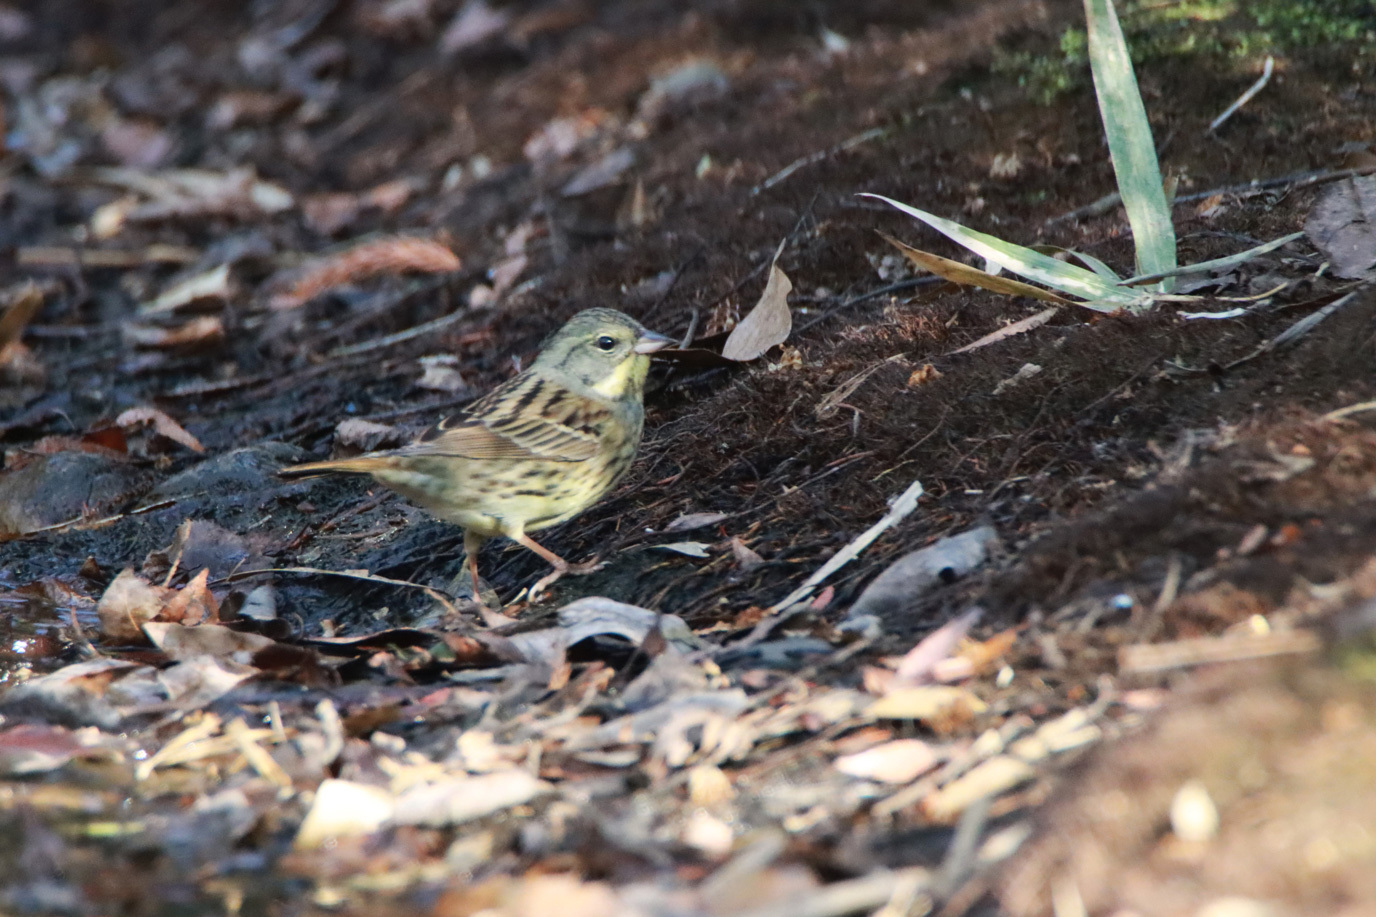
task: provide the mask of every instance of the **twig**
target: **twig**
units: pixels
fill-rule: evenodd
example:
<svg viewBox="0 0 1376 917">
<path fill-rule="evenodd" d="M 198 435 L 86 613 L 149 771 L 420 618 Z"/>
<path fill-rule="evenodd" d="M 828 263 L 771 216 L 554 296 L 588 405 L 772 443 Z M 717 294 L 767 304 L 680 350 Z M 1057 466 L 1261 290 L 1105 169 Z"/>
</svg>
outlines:
<svg viewBox="0 0 1376 917">
<path fill-rule="evenodd" d="M 1335 410 L 1323 415 L 1322 419 L 1330 422 L 1345 418 L 1352 415 L 1369 411 L 1376 409 L 1376 401 L 1367 401 L 1357 403 Z"/>
<path fill-rule="evenodd" d="M 824 160 L 867 142 L 884 137 L 892 129 L 885 127 L 878 127 L 865 131 L 829 148 L 798 159 L 783 168 L 752 189 L 750 193 L 754 196 L 779 184 L 784 181 L 800 169 Z"/>
<path fill-rule="evenodd" d="M 915 481 L 894 500 L 888 512 L 877 522 L 830 558 L 801 585 L 782 600 L 771 607 L 769 616 L 760 621 L 747 637 L 731 646 L 733 650 L 751 646 L 763 640 L 780 624 L 796 613 L 801 602 L 811 595 L 816 586 L 857 557 L 882 534 L 914 511 L 923 492 L 921 481 Z"/>
<path fill-rule="evenodd" d="M 1274 337 L 1247 354 L 1223 366 L 1222 370 L 1226 372 L 1279 348 L 1292 344 L 1319 324 L 1352 301 L 1368 285 L 1362 285 L 1319 310 L 1301 319 Z M 1176 370 L 1187 373 L 1201 374 L 1211 371 L 1207 369 L 1199 369 L 1177 363 L 1170 363 Z"/>
<path fill-rule="evenodd" d="M 1274 57 L 1267 55 L 1262 75 L 1234 102 L 1222 113 L 1211 122 L 1205 134 L 1212 134 L 1248 102 L 1258 94 L 1270 81 L 1274 68 Z"/>
<path fill-rule="evenodd" d="M 1361 168 L 1336 170 L 1319 170 L 1294 173 L 1269 179 L 1260 179 L 1238 184 L 1223 186 L 1199 192 L 1176 196 L 1172 201 L 1172 206 L 1204 200 L 1217 196 L 1229 195 L 1247 197 L 1275 188 L 1286 187 L 1293 190 L 1370 174 L 1376 172 L 1376 166 L 1366 166 Z M 1087 216 L 1097 216 L 1108 212 L 1121 203 L 1121 198 L 1118 193 L 1114 192 L 1080 208 L 1047 220 L 1048 225 L 1078 220 Z"/>
<path fill-rule="evenodd" d="M 936 276 L 925 276 L 900 281 L 854 297 L 822 313 L 796 328 L 793 333 L 795 336 L 803 333 L 825 320 L 844 310 L 869 300 L 893 293 L 925 286 L 933 286 L 948 282 L 943 278 Z"/>
<path fill-rule="evenodd" d="M 1158 644 L 1137 644 L 1120 647 L 1118 654 L 1120 674 L 1150 674 L 1202 665 L 1251 660 L 1276 656 L 1315 653 L 1323 647 L 1319 637 L 1310 631 L 1295 631 L 1260 635 L 1248 634 L 1188 639 Z"/>
<path fill-rule="evenodd" d="M 1250 196 L 1273 188 L 1289 186 L 1290 190 L 1376 173 L 1376 166 L 1366 166 L 1361 168 L 1336 170 L 1318 170 L 1295 173 L 1271 179 L 1256 180 L 1246 183 L 1222 187 L 1177 197 L 1173 202 L 1177 204 L 1204 200 L 1217 195 L 1227 195 Z"/>
<path fill-rule="evenodd" d="M 333 576 L 421 590 L 441 604 L 454 619 L 458 619 L 459 612 L 452 602 L 436 589 L 424 585 L 359 571 L 340 571 L 309 567 L 276 567 L 232 572 L 216 581 L 216 584 L 230 582 L 256 575 L 275 573 L 283 573 Z"/>
<path fill-rule="evenodd" d="M 686 271 L 705 251 L 705 246 L 699 245 L 692 254 L 677 267 L 670 279 L 668 284 L 656 301 L 643 312 L 641 318 L 642 322 L 648 324 L 651 319 L 666 302 L 675 287 Z"/>
<path fill-rule="evenodd" d="M 331 358 L 356 355 L 369 352 L 428 335 L 432 332 L 456 323 L 469 315 L 469 310 L 462 308 L 450 314 L 383 337 L 335 349 L 327 355 Z"/>
</svg>

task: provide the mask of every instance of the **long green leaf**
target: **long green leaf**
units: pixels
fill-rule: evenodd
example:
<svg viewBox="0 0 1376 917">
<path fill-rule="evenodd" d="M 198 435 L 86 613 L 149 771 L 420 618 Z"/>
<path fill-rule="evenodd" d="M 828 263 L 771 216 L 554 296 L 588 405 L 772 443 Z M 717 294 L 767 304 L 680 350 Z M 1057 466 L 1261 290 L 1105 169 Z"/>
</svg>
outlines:
<svg viewBox="0 0 1376 917">
<path fill-rule="evenodd" d="M 1121 283 L 1126 286 L 1134 286 L 1153 282 L 1167 276 L 1177 276 L 1195 273 L 1206 273 L 1223 270 L 1249 261 L 1299 239 L 1304 237 L 1305 232 L 1296 232 L 1237 254 L 1178 267 L 1165 274 L 1144 275 L 1127 279 Z"/>
<path fill-rule="evenodd" d="M 1150 127 L 1121 28 L 1111 0 L 1084 0 L 1087 20 L 1088 48 L 1094 83 L 1118 185 L 1134 236 L 1138 274 L 1158 274 L 1172 271 L 1177 265 L 1175 234 Z M 1158 289 L 1169 292 L 1171 281 L 1165 278 Z"/>
<path fill-rule="evenodd" d="M 1121 308 L 1136 309 L 1144 303 L 1144 297 L 1104 280 L 1092 271 L 1069 264 L 1022 246 L 1007 242 L 881 195 L 867 193 L 862 195 L 880 200 L 934 228 L 967 249 L 1012 272 L 1065 293 L 1098 303 L 1115 303 Z"/>
</svg>

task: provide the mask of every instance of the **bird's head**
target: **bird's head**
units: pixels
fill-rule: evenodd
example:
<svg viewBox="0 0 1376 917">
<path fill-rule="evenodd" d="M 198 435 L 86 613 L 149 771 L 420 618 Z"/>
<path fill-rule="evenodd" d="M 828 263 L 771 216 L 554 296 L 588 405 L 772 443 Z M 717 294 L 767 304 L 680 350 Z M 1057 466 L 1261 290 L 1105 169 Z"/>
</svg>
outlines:
<svg viewBox="0 0 1376 917">
<path fill-rule="evenodd" d="M 673 343 L 668 337 L 649 330 L 625 314 L 608 308 L 593 308 L 576 314 L 550 338 L 532 366 L 536 370 L 565 379 L 609 399 L 640 398 L 650 362 L 649 355 Z"/>
</svg>

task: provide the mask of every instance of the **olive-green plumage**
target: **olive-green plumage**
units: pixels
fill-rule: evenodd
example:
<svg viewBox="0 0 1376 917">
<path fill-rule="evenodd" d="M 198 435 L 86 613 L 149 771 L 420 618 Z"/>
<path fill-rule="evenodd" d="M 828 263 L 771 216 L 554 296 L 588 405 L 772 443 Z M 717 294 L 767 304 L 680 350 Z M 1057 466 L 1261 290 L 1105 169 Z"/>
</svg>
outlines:
<svg viewBox="0 0 1376 917">
<path fill-rule="evenodd" d="M 628 470 L 642 436 L 643 390 L 651 354 L 672 342 L 613 309 L 595 308 L 578 313 L 552 336 L 530 367 L 470 406 L 463 414 L 445 420 L 408 446 L 349 459 L 309 463 L 284 469 L 286 475 L 338 472 L 366 473 L 441 518 L 463 526 L 471 573 L 477 590 L 477 550 L 486 538 L 503 534 L 547 559 L 556 569 L 532 588 L 533 595 L 574 567 L 532 540 L 527 533 L 573 518 L 606 494 Z"/>
</svg>

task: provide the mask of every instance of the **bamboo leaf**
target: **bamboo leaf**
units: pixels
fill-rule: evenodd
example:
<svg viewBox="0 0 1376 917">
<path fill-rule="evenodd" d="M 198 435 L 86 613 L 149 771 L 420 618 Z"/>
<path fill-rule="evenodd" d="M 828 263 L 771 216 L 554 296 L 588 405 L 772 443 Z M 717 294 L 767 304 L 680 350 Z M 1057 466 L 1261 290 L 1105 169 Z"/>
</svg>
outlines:
<svg viewBox="0 0 1376 917">
<path fill-rule="evenodd" d="M 877 194 L 867 193 L 862 195 L 880 200 L 934 228 L 962 246 L 1016 274 L 1043 284 L 1060 292 L 1097 302 L 1115 303 L 1117 308 L 1140 309 L 1144 302 L 1143 297 L 1106 281 L 1093 272 L 1058 260 L 1029 248 L 1004 241 L 993 236 L 964 227 L 954 222 Z"/>
<path fill-rule="evenodd" d="M 1167 273 L 1175 269 L 1177 262 L 1175 234 L 1150 127 L 1121 28 L 1111 0 L 1084 0 L 1086 10 L 1089 54 L 1094 83 L 1118 184 L 1133 233 L 1139 274 Z M 1167 277 L 1158 288 L 1163 292 L 1169 292 L 1171 282 Z"/>
</svg>

